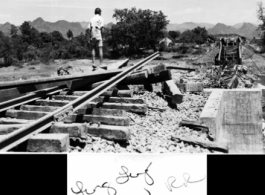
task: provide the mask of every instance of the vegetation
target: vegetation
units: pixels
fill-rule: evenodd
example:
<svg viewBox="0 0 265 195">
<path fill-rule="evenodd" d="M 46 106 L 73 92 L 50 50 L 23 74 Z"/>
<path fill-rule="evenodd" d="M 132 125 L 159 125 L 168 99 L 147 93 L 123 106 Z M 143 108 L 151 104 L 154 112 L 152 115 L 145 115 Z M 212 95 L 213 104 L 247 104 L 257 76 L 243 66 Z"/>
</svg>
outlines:
<svg viewBox="0 0 265 195">
<path fill-rule="evenodd" d="M 39 32 L 27 22 L 25 22 L 18 28 L 13 25 L 11 27 L 10 36 L 6 36 L 0 31 L 0 58 L 4 58 L 6 62 L 7 61 L 13 62 L 24 61 L 28 62 L 34 60 L 40 60 L 45 63 L 49 63 L 50 60 L 55 59 L 64 59 L 81 58 L 85 58 L 90 57 L 91 53 L 89 48 L 88 41 L 89 36 L 88 31 L 85 35 L 81 33 L 79 36 L 73 37 L 73 34 L 70 29 L 67 34 L 68 40 L 58 31 L 54 31 L 50 33 L 44 32 Z M 19 29 L 21 33 L 18 34 Z"/>
<path fill-rule="evenodd" d="M 264 34 L 265 30 L 265 9 L 262 2 L 259 2 L 258 5 L 257 14 L 257 18 L 262 22 L 259 26 L 257 30 L 261 31 L 260 32 L 260 35 L 263 40 L 263 45 L 265 45 L 265 32 Z"/>
<path fill-rule="evenodd" d="M 141 51 L 151 49 L 156 51 L 159 41 L 166 36 L 170 38 L 174 43 L 178 40 L 185 43 L 192 43 L 201 44 L 205 42 L 207 38 L 207 31 L 203 28 L 198 27 L 192 30 L 188 30 L 181 33 L 178 31 L 172 31 L 166 32 L 166 27 L 169 22 L 161 11 L 157 12 L 155 11 L 132 8 L 133 9 L 115 9 L 113 16 L 116 20 L 116 24 L 112 24 L 111 29 L 106 28 L 104 32 L 104 46 L 103 50 L 105 58 L 115 58 L 123 56 L 137 56 L 144 52 Z M 0 30 L 0 58 L 4 58 L 7 65 L 20 62 L 41 61 L 48 64 L 51 60 L 58 59 L 82 59 L 91 57 L 90 40 L 90 33 L 88 29 L 86 30 L 85 34 L 82 33 L 74 38 L 73 33 L 69 28 L 65 38 L 59 31 L 54 31 L 50 33 L 44 32 L 40 32 L 33 27 L 27 22 L 25 22 L 18 28 L 12 24 L 10 34 L 5 36 Z M 168 48 L 164 47 L 159 51 L 170 51 Z M 184 48 L 185 51 L 180 50 L 184 53 L 189 48 Z M 172 51 L 179 51 L 175 47 Z"/>
<path fill-rule="evenodd" d="M 206 29 L 205 28 L 197 27 L 192 30 L 187 30 L 182 33 L 180 37 L 181 42 L 186 43 L 191 43 L 202 44 L 206 42 L 208 35 L 208 33 Z"/>
<path fill-rule="evenodd" d="M 111 39 L 110 44 L 114 51 L 121 53 L 124 55 L 139 54 L 142 48 L 156 50 L 156 46 L 159 41 L 165 36 L 163 32 L 166 28 L 169 22 L 164 14 L 160 11 L 158 12 L 149 10 L 149 9 L 145 10 L 133 8 L 129 10 L 127 9 L 115 9 L 113 17 L 116 19 L 117 23 L 112 26 L 111 33 Z"/>
</svg>

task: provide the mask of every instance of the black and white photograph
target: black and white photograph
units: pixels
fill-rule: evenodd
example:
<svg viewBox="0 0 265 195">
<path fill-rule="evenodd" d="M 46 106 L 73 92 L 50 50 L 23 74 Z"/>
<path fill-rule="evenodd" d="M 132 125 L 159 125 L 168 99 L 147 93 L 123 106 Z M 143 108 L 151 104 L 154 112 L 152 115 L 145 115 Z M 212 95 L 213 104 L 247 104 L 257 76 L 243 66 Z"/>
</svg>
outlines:
<svg viewBox="0 0 265 195">
<path fill-rule="evenodd" d="M 172 154 L 245 154 L 264 153 L 263 146 L 265 124 L 263 118 L 263 113 L 265 82 L 265 51 L 264 47 L 265 11 L 264 1 L 243 0 L 136 0 L 132 1 L 122 0 L 12 0 L 6 1 L 0 0 L 0 153 L 79 153 Z"/>
</svg>

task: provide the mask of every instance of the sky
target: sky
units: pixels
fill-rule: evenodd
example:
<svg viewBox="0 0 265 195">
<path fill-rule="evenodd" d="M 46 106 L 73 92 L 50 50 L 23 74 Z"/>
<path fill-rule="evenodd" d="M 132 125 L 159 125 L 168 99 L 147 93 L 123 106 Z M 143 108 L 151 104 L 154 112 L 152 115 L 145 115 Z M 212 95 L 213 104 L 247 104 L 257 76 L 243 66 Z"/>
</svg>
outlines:
<svg viewBox="0 0 265 195">
<path fill-rule="evenodd" d="M 212 23 L 212 24 L 221 23 L 232 25 L 243 22 L 249 22 L 257 24 L 260 23 L 256 16 L 257 4 L 260 0 L 0 0 L 0 24 L 4 24 L 6 21 L 16 25 L 20 25 L 25 21 L 32 21 L 41 16 L 45 21 L 54 22 L 61 20 L 66 20 L 70 22 L 88 22 L 93 15 L 96 7 L 100 7 L 102 10 L 102 15 L 106 23 L 115 22 L 115 20 L 112 16 L 115 8 L 120 9 L 135 7 L 139 9 L 149 9 L 155 11 L 161 10 L 167 17 L 170 23 L 197 22 Z M 263 0 L 264 4 L 265 6 L 265 0 Z"/>
</svg>

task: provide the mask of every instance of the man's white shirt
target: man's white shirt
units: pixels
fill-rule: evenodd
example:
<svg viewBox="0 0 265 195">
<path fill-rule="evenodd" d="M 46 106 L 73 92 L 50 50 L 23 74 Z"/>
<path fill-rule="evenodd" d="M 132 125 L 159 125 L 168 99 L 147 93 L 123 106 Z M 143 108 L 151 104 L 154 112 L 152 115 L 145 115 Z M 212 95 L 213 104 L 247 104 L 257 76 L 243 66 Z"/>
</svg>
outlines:
<svg viewBox="0 0 265 195">
<path fill-rule="evenodd" d="M 104 27 L 104 21 L 103 17 L 99 16 L 101 15 L 96 14 L 90 21 L 89 25 L 88 23 L 88 28 L 90 29 L 92 28 L 91 34 L 92 32 L 92 37 L 90 38 L 96 38 L 94 39 L 100 40 L 102 39 L 101 30 L 102 27 Z"/>
</svg>

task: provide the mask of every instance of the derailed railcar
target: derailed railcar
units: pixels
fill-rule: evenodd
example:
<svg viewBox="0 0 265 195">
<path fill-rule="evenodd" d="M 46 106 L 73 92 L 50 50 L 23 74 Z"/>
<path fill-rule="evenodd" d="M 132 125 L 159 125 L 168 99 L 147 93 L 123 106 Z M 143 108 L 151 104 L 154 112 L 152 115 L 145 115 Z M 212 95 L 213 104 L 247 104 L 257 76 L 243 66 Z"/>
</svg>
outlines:
<svg viewBox="0 0 265 195">
<path fill-rule="evenodd" d="M 243 42 L 241 37 L 237 37 L 223 38 L 224 37 L 220 38 L 219 47 L 219 53 L 216 55 L 215 62 L 216 65 L 224 65 L 231 64 L 236 65 L 234 64 L 242 65 L 242 42 Z"/>
</svg>

